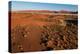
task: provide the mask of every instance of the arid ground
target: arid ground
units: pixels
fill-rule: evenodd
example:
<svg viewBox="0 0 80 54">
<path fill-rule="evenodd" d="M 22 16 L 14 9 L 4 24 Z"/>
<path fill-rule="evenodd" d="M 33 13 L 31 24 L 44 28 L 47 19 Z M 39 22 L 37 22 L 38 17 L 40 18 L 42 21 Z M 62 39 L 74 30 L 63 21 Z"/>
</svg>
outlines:
<svg viewBox="0 0 80 54">
<path fill-rule="evenodd" d="M 45 11 L 41 12 L 36 12 L 38 11 L 34 12 L 36 11 L 31 12 L 23 11 L 24 12 L 20 11 L 22 12 L 12 12 L 10 13 L 11 17 L 10 16 L 11 20 L 10 18 L 11 24 L 11 29 L 10 27 L 11 32 L 10 34 L 11 38 L 10 41 L 11 39 L 10 48 L 10 52 L 26 52 L 39 51 L 43 51 L 56 50 L 60 50 L 73 49 L 77 49 L 78 47 L 78 25 L 77 21 L 78 23 L 78 18 L 77 13 L 58 13 L 44 12 Z"/>
</svg>

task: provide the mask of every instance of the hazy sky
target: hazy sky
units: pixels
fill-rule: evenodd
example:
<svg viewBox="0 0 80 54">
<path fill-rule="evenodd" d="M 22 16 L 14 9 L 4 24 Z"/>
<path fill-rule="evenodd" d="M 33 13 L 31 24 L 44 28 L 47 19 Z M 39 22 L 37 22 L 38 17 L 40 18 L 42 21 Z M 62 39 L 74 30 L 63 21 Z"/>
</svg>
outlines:
<svg viewBox="0 0 80 54">
<path fill-rule="evenodd" d="M 11 4 L 12 11 L 21 10 L 62 10 L 73 11 L 77 11 L 78 10 L 78 6 L 76 5 L 71 5 L 67 4 L 69 5 L 63 4 L 56 4 L 52 3 L 54 4 L 48 3 L 43 3 L 31 2 L 27 2 L 17 1 L 13 1 L 11 2 L 12 6 Z"/>
</svg>

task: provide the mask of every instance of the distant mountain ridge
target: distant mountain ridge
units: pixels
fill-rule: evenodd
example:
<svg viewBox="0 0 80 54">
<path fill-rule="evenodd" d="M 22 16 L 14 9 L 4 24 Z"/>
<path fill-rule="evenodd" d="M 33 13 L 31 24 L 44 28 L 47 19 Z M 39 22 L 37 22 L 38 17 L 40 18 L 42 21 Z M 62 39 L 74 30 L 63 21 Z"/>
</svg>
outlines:
<svg viewBox="0 0 80 54">
<path fill-rule="evenodd" d="M 56 11 L 52 10 L 54 11 L 48 10 L 20 10 L 18 11 L 11 11 L 14 12 L 35 12 L 44 13 L 42 12 L 49 13 L 68 13 L 77 14 L 79 12 L 77 11 L 70 11 L 64 10 Z"/>
</svg>

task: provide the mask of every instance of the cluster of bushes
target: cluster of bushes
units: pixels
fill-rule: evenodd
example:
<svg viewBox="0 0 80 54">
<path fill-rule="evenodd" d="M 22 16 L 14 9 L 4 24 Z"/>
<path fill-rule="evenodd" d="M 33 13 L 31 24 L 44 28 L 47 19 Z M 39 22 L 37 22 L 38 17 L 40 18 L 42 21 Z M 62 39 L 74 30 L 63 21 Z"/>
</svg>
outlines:
<svg viewBox="0 0 80 54">
<path fill-rule="evenodd" d="M 77 37 L 78 39 L 77 34 L 77 26 L 75 25 L 67 26 L 63 27 L 59 25 L 45 25 L 44 27 L 43 25 L 43 30 L 41 36 L 41 40 L 40 45 L 45 48 L 41 49 L 46 51 L 47 50 L 56 50 L 69 49 L 76 49 L 78 44 L 77 43 Z"/>
</svg>

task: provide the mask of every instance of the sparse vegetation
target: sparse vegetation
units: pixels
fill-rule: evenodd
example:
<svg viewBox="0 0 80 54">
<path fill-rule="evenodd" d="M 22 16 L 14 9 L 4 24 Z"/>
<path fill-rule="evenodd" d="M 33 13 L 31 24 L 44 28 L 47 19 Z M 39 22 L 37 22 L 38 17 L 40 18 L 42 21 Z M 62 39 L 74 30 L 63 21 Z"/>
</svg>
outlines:
<svg viewBox="0 0 80 54">
<path fill-rule="evenodd" d="M 54 50 L 59 50 L 70 49 L 74 49 L 78 48 L 78 30 L 77 32 L 78 28 L 76 27 L 78 27 L 76 22 L 66 21 L 66 19 L 67 17 L 72 19 L 75 18 L 77 18 L 77 14 L 76 16 L 68 15 L 53 15 L 45 14 L 47 15 L 43 14 L 41 14 L 37 13 L 39 14 L 25 13 L 10 13 L 12 14 L 11 21 L 12 21 L 11 24 L 12 24 L 11 27 L 11 40 L 12 52 L 18 52 L 33 51 L 39 51 Z M 67 25 L 63 26 L 59 24 L 63 23 L 65 22 L 59 22 L 61 21 L 65 21 L 67 23 L 65 24 Z M 76 19 L 74 20 L 78 21 Z M 69 18 L 68 20 L 70 20 Z"/>
</svg>

